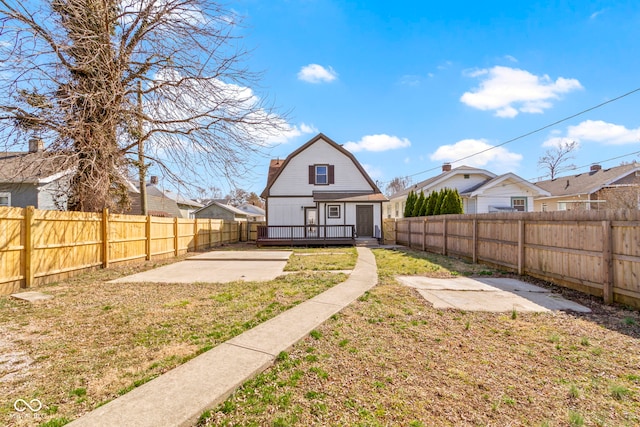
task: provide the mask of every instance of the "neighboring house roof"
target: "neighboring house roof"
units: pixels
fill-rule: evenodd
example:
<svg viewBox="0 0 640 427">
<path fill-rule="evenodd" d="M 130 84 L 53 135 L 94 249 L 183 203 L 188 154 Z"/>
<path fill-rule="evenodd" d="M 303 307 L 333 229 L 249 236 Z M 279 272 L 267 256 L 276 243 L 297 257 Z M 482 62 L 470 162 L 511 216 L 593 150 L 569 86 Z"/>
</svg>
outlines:
<svg viewBox="0 0 640 427">
<path fill-rule="evenodd" d="M 262 208 L 258 206 L 254 205 L 250 203 L 245 203 L 240 206 L 237 208 L 248 214 L 252 216 L 265 216 L 266 214 L 265 210 Z"/>
<path fill-rule="evenodd" d="M 201 208 L 205 206 L 198 202 L 191 199 L 186 198 L 177 193 L 175 193 L 169 190 L 164 190 L 164 195 L 176 201 L 177 204 L 187 206 L 193 208 Z"/>
<path fill-rule="evenodd" d="M 0 182 L 9 183 L 21 183 L 44 184 L 54 181 L 73 172 L 73 166 L 68 156 L 59 156 L 53 155 L 47 152 L 40 151 L 38 152 L 0 152 Z"/>
<path fill-rule="evenodd" d="M 601 169 L 597 165 L 592 167 L 590 171 L 575 175 L 559 177 L 551 180 L 536 182 L 535 185 L 545 190 L 551 194 L 551 197 L 564 196 L 571 196 L 583 194 L 591 194 L 631 174 L 640 171 L 640 163 L 634 162 L 635 163 L 605 169 Z"/>
<path fill-rule="evenodd" d="M 234 214 L 234 215 L 238 215 L 244 217 L 245 217 L 250 214 L 238 208 L 225 204 L 215 201 L 214 201 L 209 204 L 199 209 L 194 212 L 194 215 L 197 215 L 197 213 L 206 209 L 214 205 L 218 207 L 228 211 Z"/>
<path fill-rule="evenodd" d="M 514 181 L 518 184 L 526 187 L 541 196 L 550 196 L 551 193 L 535 185 L 512 173 L 507 173 L 488 180 L 468 189 L 460 194 L 462 196 L 473 197 L 480 196 L 485 192 L 508 180 Z"/>
<path fill-rule="evenodd" d="M 349 158 L 360 172 L 372 189 L 374 193 L 382 193 L 377 186 L 369 176 L 362 166 L 357 160 L 354 155 L 340 145 L 320 132 L 319 134 L 293 152 L 283 161 L 278 159 L 274 160 L 271 160 L 268 174 L 267 185 L 261 195 L 262 198 L 267 198 L 271 187 L 278 177 L 286 167 L 286 166 L 292 159 L 319 140 L 323 140 L 332 146 L 337 150 Z M 383 194 L 382 196 L 383 200 L 387 200 Z"/>
<path fill-rule="evenodd" d="M 147 211 L 150 216 L 168 217 L 181 218 L 182 214 L 176 202 L 173 200 L 163 195 L 151 194 L 147 193 Z M 129 210 L 125 213 L 135 215 L 141 215 L 141 200 L 139 192 L 130 192 L 130 196 L 131 204 Z"/>
<path fill-rule="evenodd" d="M 463 165 L 459 167 L 454 168 L 449 171 L 444 171 L 438 175 L 424 180 L 390 196 L 389 199 L 392 199 L 407 195 L 412 191 L 436 186 L 444 181 L 456 175 L 477 174 L 481 174 L 486 175 L 489 179 L 496 178 L 495 174 L 486 170 Z M 468 191 L 468 187 L 463 189 L 458 189 L 460 193 Z"/>
</svg>

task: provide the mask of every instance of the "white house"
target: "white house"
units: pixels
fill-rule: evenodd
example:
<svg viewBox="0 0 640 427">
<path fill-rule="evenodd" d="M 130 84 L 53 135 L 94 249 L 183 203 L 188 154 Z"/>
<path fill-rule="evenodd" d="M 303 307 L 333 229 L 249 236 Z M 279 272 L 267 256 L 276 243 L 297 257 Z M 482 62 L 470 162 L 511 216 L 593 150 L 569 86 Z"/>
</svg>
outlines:
<svg viewBox="0 0 640 427">
<path fill-rule="evenodd" d="M 327 237 L 331 233 L 337 233 L 342 237 L 381 237 L 382 221 L 382 203 L 387 200 L 353 155 L 341 146 L 323 134 L 319 134 L 282 160 L 271 160 L 267 185 L 261 196 L 265 199 L 266 220 L 270 236 L 298 233 L 295 237 L 310 240 Z M 345 230 L 355 230 L 356 236 L 345 235 Z M 283 226 L 297 226 L 288 228 Z"/>
<path fill-rule="evenodd" d="M 411 190 L 419 194 L 421 190 L 427 195 L 432 192 L 440 190 L 444 188 L 457 189 L 463 201 L 463 212 L 467 214 L 506 211 L 534 211 L 534 198 L 551 195 L 546 191 L 512 173 L 503 174 L 499 176 L 487 170 L 466 166 L 451 168 L 451 164 L 443 164 L 442 173 L 414 185 L 407 189 L 390 196 L 390 202 L 385 205 L 385 217 L 390 218 L 402 218 L 407 197 Z"/>
</svg>

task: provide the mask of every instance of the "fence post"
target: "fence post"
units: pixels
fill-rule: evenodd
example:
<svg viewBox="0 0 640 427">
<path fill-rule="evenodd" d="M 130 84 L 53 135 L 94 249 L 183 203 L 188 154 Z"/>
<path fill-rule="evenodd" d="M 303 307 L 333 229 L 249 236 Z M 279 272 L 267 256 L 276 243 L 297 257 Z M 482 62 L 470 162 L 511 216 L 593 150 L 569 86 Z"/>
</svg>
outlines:
<svg viewBox="0 0 640 427">
<path fill-rule="evenodd" d="M 525 221 L 523 220 L 518 220 L 518 259 L 517 263 L 518 267 L 518 275 L 524 275 L 524 267 L 525 245 L 524 247 Z"/>
<path fill-rule="evenodd" d="M 478 259 L 477 249 L 478 245 L 478 222 L 476 217 L 472 221 L 472 228 L 473 226 L 472 233 L 472 261 L 475 265 L 477 263 Z"/>
<path fill-rule="evenodd" d="M 179 254 L 179 232 L 178 219 L 179 218 L 175 217 L 173 222 L 174 240 L 173 238 L 174 250 L 174 255 L 176 258 Z"/>
<path fill-rule="evenodd" d="M 426 251 L 426 239 L 427 223 L 427 219 L 425 218 L 423 219 L 422 230 L 422 236 L 421 241 L 422 251 Z"/>
<path fill-rule="evenodd" d="M 109 212 L 108 208 L 104 208 L 102 215 L 102 245 L 103 255 L 102 264 L 103 268 L 109 268 Z"/>
<path fill-rule="evenodd" d="M 209 248 L 210 250 L 213 246 L 213 223 L 211 218 L 209 218 Z"/>
<path fill-rule="evenodd" d="M 602 280 L 603 282 L 603 298 L 605 304 L 611 304 L 614 300 L 613 286 L 612 249 L 613 243 L 612 234 L 611 221 L 606 220 L 602 222 L 603 240 L 602 260 L 603 270 L 602 268 L 603 276 Z"/>
<path fill-rule="evenodd" d="M 196 217 L 194 220 L 194 231 L 193 229 L 194 235 L 194 251 L 198 252 L 198 243 L 199 245 L 198 238 L 198 221 Z"/>
<path fill-rule="evenodd" d="M 35 210 L 34 206 L 27 206 L 24 210 L 25 241 L 24 247 L 25 249 L 25 275 L 24 273 L 25 281 L 25 288 L 30 288 L 33 283 L 34 276 L 32 260 L 33 252 L 33 241 L 32 232 L 33 218 Z"/>
<path fill-rule="evenodd" d="M 148 262 L 151 258 L 151 228 L 152 230 L 151 223 L 151 215 L 147 215 L 146 219 L 145 228 L 146 239 L 145 244 L 145 258 Z"/>
<path fill-rule="evenodd" d="M 447 219 L 445 218 L 443 218 L 443 246 L 442 253 L 445 257 L 447 254 Z"/>
</svg>

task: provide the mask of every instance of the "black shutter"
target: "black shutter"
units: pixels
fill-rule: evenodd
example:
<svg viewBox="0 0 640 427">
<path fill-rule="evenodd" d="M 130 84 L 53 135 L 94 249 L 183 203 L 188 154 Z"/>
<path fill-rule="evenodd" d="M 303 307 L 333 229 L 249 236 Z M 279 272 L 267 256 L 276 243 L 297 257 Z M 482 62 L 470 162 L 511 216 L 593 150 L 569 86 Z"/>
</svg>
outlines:
<svg viewBox="0 0 640 427">
<path fill-rule="evenodd" d="M 333 184 L 335 183 L 334 170 L 334 165 L 329 165 L 328 168 L 328 182 L 329 184 Z"/>
<path fill-rule="evenodd" d="M 315 166 L 313 165 L 309 165 L 309 184 L 315 184 Z"/>
</svg>

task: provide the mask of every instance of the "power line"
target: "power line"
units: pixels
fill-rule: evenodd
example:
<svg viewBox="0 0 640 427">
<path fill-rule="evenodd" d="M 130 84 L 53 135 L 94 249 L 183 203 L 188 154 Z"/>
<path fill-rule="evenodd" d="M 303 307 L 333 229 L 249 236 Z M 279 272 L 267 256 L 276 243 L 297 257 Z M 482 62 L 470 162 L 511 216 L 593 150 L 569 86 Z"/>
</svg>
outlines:
<svg viewBox="0 0 640 427">
<path fill-rule="evenodd" d="M 449 163 L 456 163 L 503 146 L 515 141 L 522 139 L 569 120 L 619 100 L 640 91 L 640 87 L 639 87 L 616 97 L 571 115 L 539 128 L 503 142 L 494 146 L 452 161 Z M 440 169 L 440 165 L 429 169 L 405 176 L 409 178 L 429 172 Z"/>
</svg>

